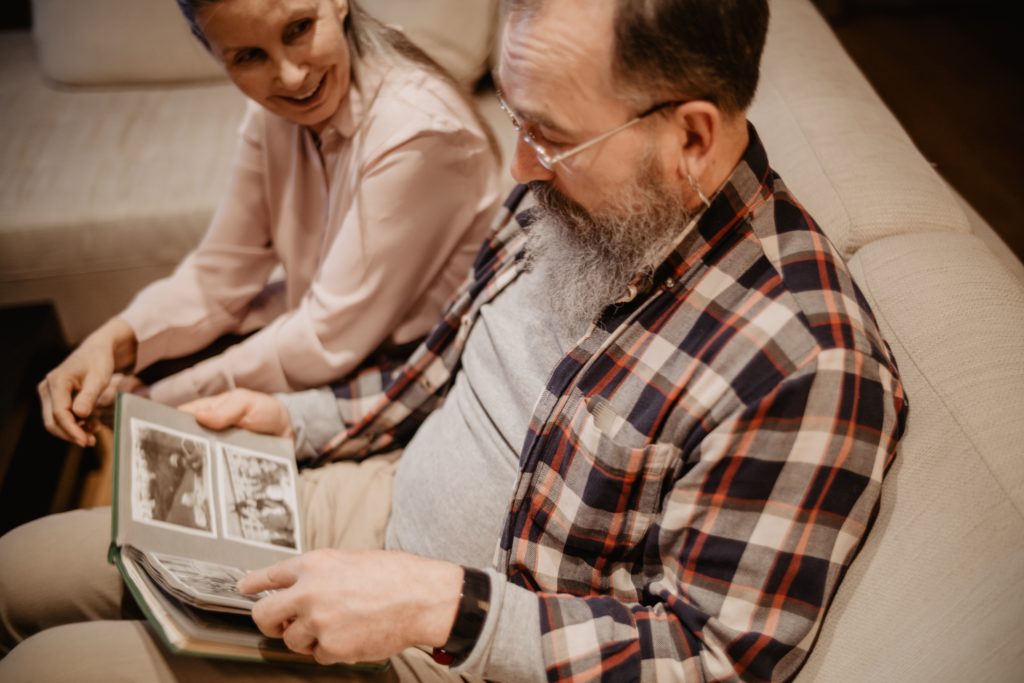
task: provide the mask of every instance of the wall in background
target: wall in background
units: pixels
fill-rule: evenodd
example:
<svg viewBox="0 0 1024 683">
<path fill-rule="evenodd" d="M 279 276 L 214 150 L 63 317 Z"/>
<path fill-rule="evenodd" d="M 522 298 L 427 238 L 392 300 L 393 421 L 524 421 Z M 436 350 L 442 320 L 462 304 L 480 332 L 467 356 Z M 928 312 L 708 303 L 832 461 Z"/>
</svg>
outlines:
<svg viewBox="0 0 1024 683">
<path fill-rule="evenodd" d="M 30 0 L 2 0 L 2 7 L 0 7 L 0 29 L 6 29 L 25 28 L 30 26 L 31 13 Z"/>
<path fill-rule="evenodd" d="M 976 9 L 980 7 L 997 7 L 1006 4 L 1001 0 L 972 0 L 968 2 L 964 0 L 813 0 L 823 13 L 832 18 L 844 16 L 852 12 L 865 11 L 891 11 L 931 9 L 942 9 L 954 7 L 967 7 Z"/>
<path fill-rule="evenodd" d="M 1024 196 L 1019 189 L 1024 183 L 1024 136 L 1019 135 L 1020 121 L 1024 119 L 1024 53 L 1019 48 L 1019 24 L 1014 18 L 1013 5 L 977 0 L 970 2 L 946 0 L 845 0 L 848 9 L 838 16 L 829 16 L 839 39 L 917 145 L 945 179 L 982 215 L 1020 259 L 1024 260 Z M 816 0 L 820 7 L 831 0 Z"/>
</svg>

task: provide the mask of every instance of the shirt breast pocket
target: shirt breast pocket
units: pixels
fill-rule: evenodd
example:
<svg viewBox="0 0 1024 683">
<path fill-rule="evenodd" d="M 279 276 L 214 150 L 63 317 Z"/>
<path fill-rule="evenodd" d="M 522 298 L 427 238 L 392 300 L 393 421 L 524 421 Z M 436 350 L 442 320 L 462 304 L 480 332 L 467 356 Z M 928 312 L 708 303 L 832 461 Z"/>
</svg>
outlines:
<svg viewBox="0 0 1024 683">
<path fill-rule="evenodd" d="M 670 443 L 644 443 L 648 440 L 636 433 L 621 414 L 603 397 L 594 396 L 584 399 L 573 421 L 577 447 L 563 481 L 578 501 L 566 542 L 567 550 L 575 546 L 585 554 L 596 552 L 608 560 L 634 560 L 662 508 L 662 498 L 680 461 L 682 450 Z"/>
</svg>

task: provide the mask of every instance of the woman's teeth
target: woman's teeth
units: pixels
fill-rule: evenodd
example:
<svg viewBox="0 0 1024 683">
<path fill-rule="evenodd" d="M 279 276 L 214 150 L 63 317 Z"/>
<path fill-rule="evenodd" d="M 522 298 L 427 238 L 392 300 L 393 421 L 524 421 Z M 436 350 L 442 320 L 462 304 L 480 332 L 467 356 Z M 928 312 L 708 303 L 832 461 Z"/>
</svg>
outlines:
<svg viewBox="0 0 1024 683">
<path fill-rule="evenodd" d="M 302 102 L 307 100 L 313 97 L 318 91 L 322 83 L 322 79 L 308 92 L 304 94 L 298 95 L 289 98 L 298 102 Z"/>
</svg>

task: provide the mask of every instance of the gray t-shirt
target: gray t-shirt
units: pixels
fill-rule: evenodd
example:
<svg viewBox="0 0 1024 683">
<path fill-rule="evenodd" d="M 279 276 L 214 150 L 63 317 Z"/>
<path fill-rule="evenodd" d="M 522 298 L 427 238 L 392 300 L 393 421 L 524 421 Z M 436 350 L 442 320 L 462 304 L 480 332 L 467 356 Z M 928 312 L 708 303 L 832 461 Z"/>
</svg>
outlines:
<svg viewBox="0 0 1024 683">
<path fill-rule="evenodd" d="M 444 404 L 427 418 L 403 453 L 396 472 L 392 513 L 387 531 L 386 547 L 481 568 L 491 567 L 518 474 L 519 453 L 526 436 L 529 419 L 555 364 L 567 354 L 576 340 L 552 314 L 542 276 L 535 271 L 522 274 L 492 301 L 483 306 L 466 343 L 461 369 Z M 486 668 L 488 676 L 521 680 L 546 680 L 541 653 L 538 603 L 532 593 L 507 583 L 502 575 L 492 570 L 492 606 L 479 643 L 464 669 Z M 309 443 L 322 443 L 342 429 L 330 390 L 279 396 L 287 406 L 298 434 L 300 450 L 310 450 Z"/>
<path fill-rule="evenodd" d="M 403 453 L 396 475 L 393 506 L 386 546 L 482 568 L 491 566 L 518 473 L 520 452 L 535 404 L 555 365 L 571 347 L 571 341 L 562 340 L 545 304 L 549 296 L 541 290 L 542 279 L 534 272 L 525 273 L 480 311 L 480 316 L 470 334 L 462 360 L 463 365 L 443 406 L 426 420 Z"/>
</svg>

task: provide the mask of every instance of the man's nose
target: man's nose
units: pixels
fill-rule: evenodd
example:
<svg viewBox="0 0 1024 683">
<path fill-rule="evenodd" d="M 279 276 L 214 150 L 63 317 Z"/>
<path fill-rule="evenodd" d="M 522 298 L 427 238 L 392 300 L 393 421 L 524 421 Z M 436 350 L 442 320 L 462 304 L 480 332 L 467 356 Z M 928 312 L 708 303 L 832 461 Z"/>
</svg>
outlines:
<svg viewBox="0 0 1024 683">
<path fill-rule="evenodd" d="M 516 145 L 511 163 L 510 171 L 514 179 L 521 184 L 536 180 L 545 181 L 551 180 L 555 174 L 540 164 L 535 150 L 523 140 L 522 136 L 518 136 Z"/>
</svg>

